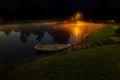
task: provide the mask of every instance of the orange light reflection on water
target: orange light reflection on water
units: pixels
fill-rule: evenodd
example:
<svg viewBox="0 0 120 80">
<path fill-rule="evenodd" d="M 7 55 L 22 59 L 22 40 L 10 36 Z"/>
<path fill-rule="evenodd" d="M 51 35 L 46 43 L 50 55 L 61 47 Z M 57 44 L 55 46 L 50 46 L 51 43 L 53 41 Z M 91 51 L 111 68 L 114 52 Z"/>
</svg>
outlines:
<svg viewBox="0 0 120 80">
<path fill-rule="evenodd" d="M 79 32 L 78 28 L 76 26 L 75 31 L 75 36 L 78 36 Z"/>
<path fill-rule="evenodd" d="M 82 29 L 83 31 L 82 26 L 86 23 L 78 21 L 76 25 L 74 27 L 74 32 L 76 37 L 82 35 Z"/>
</svg>

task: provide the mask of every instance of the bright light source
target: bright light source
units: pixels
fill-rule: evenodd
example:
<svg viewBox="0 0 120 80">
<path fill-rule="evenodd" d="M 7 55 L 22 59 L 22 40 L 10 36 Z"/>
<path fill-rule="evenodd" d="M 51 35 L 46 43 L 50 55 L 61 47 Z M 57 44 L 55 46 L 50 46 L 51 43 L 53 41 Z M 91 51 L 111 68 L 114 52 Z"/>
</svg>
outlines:
<svg viewBox="0 0 120 80">
<path fill-rule="evenodd" d="M 80 12 L 76 12 L 75 15 L 75 20 L 78 21 L 82 18 L 82 13 Z"/>
</svg>

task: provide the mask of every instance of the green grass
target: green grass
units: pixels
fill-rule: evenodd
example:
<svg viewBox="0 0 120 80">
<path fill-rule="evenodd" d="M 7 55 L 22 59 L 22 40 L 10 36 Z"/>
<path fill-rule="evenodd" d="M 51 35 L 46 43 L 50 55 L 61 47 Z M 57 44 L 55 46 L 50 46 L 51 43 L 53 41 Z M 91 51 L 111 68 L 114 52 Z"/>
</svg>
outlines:
<svg viewBox="0 0 120 80">
<path fill-rule="evenodd" d="M 110 39 L 117 42 L 120 42 L 120 37 L 111 37 Z"/>
<path fill-rule="evenodd" d="M 75 52 L 74 52 L 70 54 L 66 54 L 62 55 L 58 54 L 53 56 L 45 57 L 46 58 L 37 59 L 28 63 L 25 64 L 18 67 L 17 67 L 11 71 L 1 76 L 0 80 L 120 80 L 120 45 L 109 45 L 111 46 L 106 46 L 93 48 L 86 50 Z"/>
<path fill-rule="evenodd" d="M 96 41 L 102 39 L 111 37 L 115 35 L 115 30 L 120 26 L 114 25 L 105 25 L 107 26 L 103 28 L 99 30 L 99 29 L 91 34 L 88 38 L 87 38 L 82 42 L 89 42 Z"/>
</svg>

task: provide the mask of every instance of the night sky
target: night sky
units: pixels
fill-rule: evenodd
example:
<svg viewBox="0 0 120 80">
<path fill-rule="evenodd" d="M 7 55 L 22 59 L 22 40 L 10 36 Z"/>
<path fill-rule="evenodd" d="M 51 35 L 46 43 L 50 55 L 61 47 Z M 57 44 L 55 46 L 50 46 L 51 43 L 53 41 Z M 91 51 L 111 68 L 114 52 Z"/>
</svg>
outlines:
<svg viewBox="0 0 120 80">
<path fill-rule="evenodd" d="M 120 5 L 120 0 L 0 0 L 0 17 L 3 17 L 1 18 L 6 20 L 19 19 L 34 19 L 51 18 L 58 17 L 62 18 L 63 17 L 72 15 L 77 11 L 81 11 L 85 16 L 85 17 L 89 18 L 104 19 L 120 19 L 119 17 L 120 12 L 120 8 L 119 3 Z"/>
</svg>

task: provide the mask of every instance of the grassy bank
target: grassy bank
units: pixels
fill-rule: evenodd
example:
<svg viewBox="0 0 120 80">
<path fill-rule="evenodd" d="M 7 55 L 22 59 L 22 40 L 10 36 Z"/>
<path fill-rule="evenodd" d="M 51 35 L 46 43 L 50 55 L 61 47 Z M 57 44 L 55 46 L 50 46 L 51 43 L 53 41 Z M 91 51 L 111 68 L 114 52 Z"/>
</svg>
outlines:
<svg viewBox="0 0 120 80">
<path fill-rule="evenodd" d="M 99 29 L 92 33 L 89 37 L 84 40 L 84 42 L 91 42 L 96 41 L 102 39 L 109 38 L 113 36 L 115 36 L 115 30 L 120 26 L 116 25 L 114 25 L 110 24 L 112 25 L 107 25 L 103 28 Z"/>
<path fill-rule="evenodd" d="M 120 45 L 112 45 L 108 46 L 100 47 L 93 48 L 86 50 L 75 52 L 74 52 L 71 54 L 60 55 L 56 55 L 44 58 L 35 60 L 20 66 L 9 72 L 1 76 L 0 80 L 119 80 L 120 78 L 119 73 L 120 75 Z"/>
</svg>

